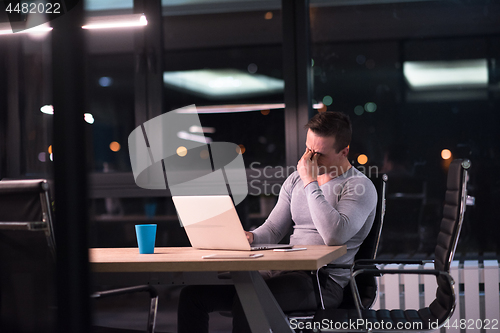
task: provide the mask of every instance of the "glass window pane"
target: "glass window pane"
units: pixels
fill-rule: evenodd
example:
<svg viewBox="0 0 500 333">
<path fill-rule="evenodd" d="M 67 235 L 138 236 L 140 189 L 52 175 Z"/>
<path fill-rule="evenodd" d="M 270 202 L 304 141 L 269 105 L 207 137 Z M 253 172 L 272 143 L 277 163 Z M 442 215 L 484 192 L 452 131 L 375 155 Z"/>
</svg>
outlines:
<svg viewBox="0 0 500 333">
<path fill-rule="evenodd" d="M 135 127 L 134 104 L 134 59 L 132 54 L 115 54 L 97 55 L 93 54 L 88 57 L 87 91 L 88 111 L 91 115 L 87 118 L 91 143 L 91 154 L 92 158 L 89 162 L 92 170 L 98 172 L 121 171 L 132 171 L 128 154 L 127 142 L 128 136 Z"/>
<path fill-rule="evenodd" d="M 489 198 L 498 196 L 488 183 L 500 181 L 493 169 L 500 164 L 497 128 L 500 123 L 496 109 L 499 104 L 497 63 L 500 51 L 497 46 L 499 29 L 487 21 L 495 15 L 484 11 L 489 5 L 470 3 L 416 2 L 358 2 L 351 4 L 335 1 L 311 1 L 312 50 L 314 79 L 314 99 L 327 105 L 327 110 L 342 111 L 348 114 L 353 122 L 353 138 L 349 156 L 356 167 L 368 171 L 370 166 L 389 174 L 388 198 L 381 249 L 382 253 L 418 252 L 433 253 L 441 216 L 448 164 L 455 158 L 470 158 L 473 166 L 470 173 L 470 193 L 482 202 L 481 207 L 468 207 L 464 227 L 467 231 L 459 245 L 459 249 L 481 253 L 498 249 L 496 242 L 488 233 L 493 230 L 498 234 L 498 226 L 491 224 L 493 207 Z M 487 182 L 482 178 L 485 170 L 490 177 Z"/>
<path fill-rule="evenodd" d="M 168 111 L 194 104 L 199 108 L 201 124 L 214 129 L 214 133 L 205 135 L 215 141 L 227 141 L 245 146 L 244 160 L 247 168 L 254 162 L 259 162 L 263 165 L 281 166 L 285 164 L 285 148 L 282 58 L 280 10 L 239 12 L 184 16 L 164 16 L 165 32 L 164 92 L 165 110 Z M 180 32 L 189 20 L 190 26 Z"/>
<path fill-rule="evenodd" d="M 53 111 L 51 103 L 52 99 L 51 95 L 50 35 L 45 34 L 35 38 L 29 35 L 17 36 L 19 44 L 14 43 L 8 53 L 15 54 L 17 46 L 21 54 L 12 65 L 17 68 L 19 96 L 24 96 L 19 99 L 20 124 L 21 146 L 17 146 L 21 154 L 21 166 L 20 175 L 31 177 L 50 177 L 52 170 L 52 131 Z M 12 76 L 10 81 L 15 84 Z M 10 61 L 15 61 L 11 57 Z"/>
</svg>

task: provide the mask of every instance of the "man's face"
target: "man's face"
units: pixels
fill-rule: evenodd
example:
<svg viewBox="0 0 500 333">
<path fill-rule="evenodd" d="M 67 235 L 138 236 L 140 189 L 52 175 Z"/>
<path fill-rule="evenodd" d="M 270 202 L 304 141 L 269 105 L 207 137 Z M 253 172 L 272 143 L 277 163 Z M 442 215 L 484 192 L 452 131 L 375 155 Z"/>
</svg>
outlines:
<svg viewBox="0 0 500 333">
<path fill-rule="evenodd" d="M 348 154 L 349 148 L 347 147 L 343 149 L 339 152 L 336 152 L 335 148 L 335 137 L 332 136 L 324 137 L 319 136 L 309 129 L 307 133 L 306 146 L 311 152 L 318 154 L 318 174 L 320 175 L 324 174 L 328 172 L 335 172 L 339 170 L 339 168 L 343 167 L 345 163 L 345 158 Z"/>
</svg>

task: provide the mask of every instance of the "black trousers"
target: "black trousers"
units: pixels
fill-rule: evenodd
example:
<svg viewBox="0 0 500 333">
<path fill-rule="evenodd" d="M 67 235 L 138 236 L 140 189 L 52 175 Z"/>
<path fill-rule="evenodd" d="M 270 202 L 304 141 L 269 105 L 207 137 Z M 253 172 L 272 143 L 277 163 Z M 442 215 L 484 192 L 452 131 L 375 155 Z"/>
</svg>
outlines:
<svg viewBox="0 0 500 333">
<path fill-rule="evenodd" d="M 211 286 L 188 286 L 181 291 L 178 309 L 178 333 L 200 333 L 209 332 L 209 313 L 215 311 L 231 311 L 233 316 L 233 333 L 240 333 L 251 332 L 234 286 L 230 285 L 215 285 Z M 281 271 L 266 279 L 266 283 L 281 308 L 284 312 L 313 310 L 321 307 L 319 300 L 315 279 L 309 271 Z M 319 270 L 321 291 L 325 308 L 336 308 L 342 302 L 343 288 L 329 278 L 327 271 Z"/>
</svg>

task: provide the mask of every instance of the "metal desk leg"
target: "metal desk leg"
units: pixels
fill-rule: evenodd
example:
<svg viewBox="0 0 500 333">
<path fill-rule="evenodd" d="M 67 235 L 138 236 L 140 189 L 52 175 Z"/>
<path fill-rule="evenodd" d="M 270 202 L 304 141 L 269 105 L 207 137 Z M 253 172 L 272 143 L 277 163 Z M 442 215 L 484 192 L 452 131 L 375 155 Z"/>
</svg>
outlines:
<svg viewBox="0 0 500 333">
<path fill-rule="evenodd" d="M 232 279 L 241 302 L 252 332 L 260 333 L 264 332 L 281 333 L 292 333 L 294 332 L 289 325 L 287 317 L 283 313 L 261 275 L 256 271 L 242 271 L 240 272 L 231 272 Z"/>
</svg>

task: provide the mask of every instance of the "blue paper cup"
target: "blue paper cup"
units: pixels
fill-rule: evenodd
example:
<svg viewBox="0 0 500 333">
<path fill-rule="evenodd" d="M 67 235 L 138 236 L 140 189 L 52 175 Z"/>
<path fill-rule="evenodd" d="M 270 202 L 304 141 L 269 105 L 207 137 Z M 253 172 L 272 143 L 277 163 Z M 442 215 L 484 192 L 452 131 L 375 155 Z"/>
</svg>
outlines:
<svg viewBox="0 0 500 333">
<path fill-rule="evenodd" d="M 157 224 L 142 224 L 140 225 L 135 225 L 137 240 L 140 254 L 153 254 L 154 252 L 156 234 Z"/>
</svg>

